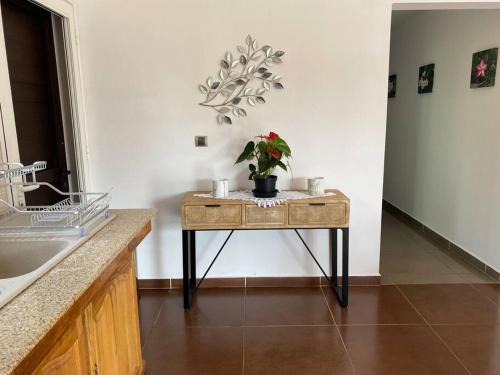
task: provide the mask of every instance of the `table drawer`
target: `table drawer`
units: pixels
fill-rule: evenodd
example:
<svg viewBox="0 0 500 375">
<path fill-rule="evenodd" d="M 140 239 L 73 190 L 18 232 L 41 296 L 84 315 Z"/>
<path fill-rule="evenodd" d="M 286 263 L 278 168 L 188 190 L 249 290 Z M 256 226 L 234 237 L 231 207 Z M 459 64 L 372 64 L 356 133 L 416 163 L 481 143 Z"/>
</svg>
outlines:
<svg viewBox="0 0 500 375">
<path fill-rule="evenodd" d="M 250 226 L 271 225 L 286 225 L 286 206 L 278 206 L 262 208 L 255 205 L 246 205 L 245 210 L 245 214 L 246 224 Z"/>
<path fill-rule="evenodd" d="M 185 206 L 185 222 L 187 226 L 199 226 L 219 224 L 222 225 L 241 225 L 242 221 L 242 209 L 241 205 L 201 205 L 199 206 Z"/>
<path fill-rule="evenodd" d="M 340 226 L 346 224 L 346 205 L 343 203 L 330 203 L 332 204 L 325 203 L 294 204 L 292 202 L 289 206 L 289 225 L 308 226 Z"/>
</svg>

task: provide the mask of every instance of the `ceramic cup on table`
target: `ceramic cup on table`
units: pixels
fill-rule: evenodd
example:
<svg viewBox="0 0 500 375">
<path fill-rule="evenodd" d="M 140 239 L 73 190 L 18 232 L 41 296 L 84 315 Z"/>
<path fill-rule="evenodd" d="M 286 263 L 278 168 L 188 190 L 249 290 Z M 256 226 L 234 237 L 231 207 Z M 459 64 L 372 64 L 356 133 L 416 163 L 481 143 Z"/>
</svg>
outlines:
<svg viewBox="0 0 500 375">
<path fill-rule="evenodd" d="M 227 198 L 229 195 L 228 180 L 226 179 L 216 179 L 218 180 L 213 180 L 212 185 L 212 193 L 215 199 L 216 198 Z"/>
<path fill-rule="evenodd" d="M 320 196 L 324 195 L 324 178 L 322 177 L 311 177 L 313 178 L 308 178 L 307 181 L 308 194 L 312 196 Z"/>
</svg>

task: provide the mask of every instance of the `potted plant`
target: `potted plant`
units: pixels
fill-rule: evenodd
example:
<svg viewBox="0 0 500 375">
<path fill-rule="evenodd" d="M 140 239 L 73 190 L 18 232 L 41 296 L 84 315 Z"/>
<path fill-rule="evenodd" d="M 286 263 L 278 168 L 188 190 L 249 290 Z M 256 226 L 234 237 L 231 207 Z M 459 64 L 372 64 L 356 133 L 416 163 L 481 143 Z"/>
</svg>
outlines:
<svg viewBox="0 0 500 375">
<path fill-rule="evenodd" d="M 285 164 L 282 160 L 291 158 L 291 152 L 287 143 L 277 133 L 271 132 L 267 136 L 263 135 L 255 137 L 261 140 L 256 143 L 252 140 L 247 143 L 243 151 L 234 164 L 240 163 L 246 160 L 251 161 L 255 160 L 257 161 L 249 164 L 249 180 L 254 180 L 255 186 L 253 193 L 255 197 L 266 198 L 276 197 L 277 193 L 276 186 L 277 176 L 272 174 L 275 168 L 279 167 L 288 172 L 289 163 L 287 159 Z"/>
</svg>

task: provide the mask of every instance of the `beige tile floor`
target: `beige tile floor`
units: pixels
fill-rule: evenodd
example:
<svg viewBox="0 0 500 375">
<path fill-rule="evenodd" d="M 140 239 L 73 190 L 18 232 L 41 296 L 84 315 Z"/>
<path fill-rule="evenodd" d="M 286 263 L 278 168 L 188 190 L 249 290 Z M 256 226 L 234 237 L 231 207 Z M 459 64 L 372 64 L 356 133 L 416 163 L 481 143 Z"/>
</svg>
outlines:
<svg viewBox="0 0 500 375">
<path fill-rule="evenodd" d="M 427 284 L 450 283 L 494 283 L 493 279 L 478 270 L 461 259 L 451 256 L 422 236 L 413 229 L 385 210 L 382 217 L 382 228 L 381 251 L 380 269 L 383 284 Z"/>
</svg>

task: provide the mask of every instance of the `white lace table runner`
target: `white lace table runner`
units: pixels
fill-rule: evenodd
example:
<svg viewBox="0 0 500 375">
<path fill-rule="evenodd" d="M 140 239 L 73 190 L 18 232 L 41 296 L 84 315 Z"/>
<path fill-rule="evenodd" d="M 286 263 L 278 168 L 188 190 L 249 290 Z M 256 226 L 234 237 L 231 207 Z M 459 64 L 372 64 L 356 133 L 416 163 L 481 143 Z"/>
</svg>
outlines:
<svg viewBox="0 0 500 375">
<path fill-rule="evenodd" d="M 305 199 L 310 198 L 316 198 L 320 196 L 313 196 L 312 196 L 305 192 L 299 191 L 282 191 L 278 192 L 276 197 L 272 198 L 258 198 L 254 197 L 251 191 L 245 190 L 247 191 L 230 191 L 228 197 L 220 198 L 216 198 L 210 193 L 204 193 L 194 194 L 194 196 L 198 197 L 218 199 L 240 200 L 251 201 L 255 203 L 260 207 L 270 207 L 274 206 L 279 205 L 289 200 Z M 327 192 L 321 196 L 332 196 L 336 194 L 331 192 Z"/>
</svg>

